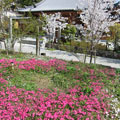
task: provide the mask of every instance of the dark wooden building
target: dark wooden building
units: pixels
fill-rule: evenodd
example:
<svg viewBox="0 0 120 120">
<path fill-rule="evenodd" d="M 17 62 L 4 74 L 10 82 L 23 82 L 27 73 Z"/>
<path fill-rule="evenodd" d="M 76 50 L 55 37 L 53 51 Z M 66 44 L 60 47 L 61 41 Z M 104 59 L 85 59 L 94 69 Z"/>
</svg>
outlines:
<svg viewBox="0 0 120 120">
<path fill-rule="evenodd" d="M 82 1 L 78 0 L 42 0 L 42 1 L 38 3 L 33 6 L 32 6 L 19 10 L 20 13 L 27 13 L 31 11 L 33 15 L 37 15 L 38 16 L 43 13 L 49 14 L 53 14 L 59 12 L 61 13 L 62 17 L 67 17 L 68 19 L 68 23 L 71 24 L 80 24 L 80 21 L 79 16 L 82 11 L 83 10 L 85 9 L 87 5 L 86 4 L 85 0 L 80 0 Z"/>
</svg>

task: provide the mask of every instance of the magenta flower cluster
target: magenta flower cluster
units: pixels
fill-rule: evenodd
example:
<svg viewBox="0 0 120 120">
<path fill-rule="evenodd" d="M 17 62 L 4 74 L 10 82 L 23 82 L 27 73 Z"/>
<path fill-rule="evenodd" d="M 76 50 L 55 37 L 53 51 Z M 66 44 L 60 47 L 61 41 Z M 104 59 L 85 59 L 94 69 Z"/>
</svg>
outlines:
<svg viewBox="0 0 120 120">
<path fill-rule="evenodd" d="M 93 89 L 89 95 L 83 94 L 85 93 L 81 91 L 81 87 L 80 86 L 76 86 L 72 88 L 69 89 L 66 93 L 62 92 L 58 93 L 56 89 L 53 91 L 51 90 L 39 89 L 35 92 L 36 91 L 27 91 L 24 89 L 20 89 L 15 87 L 7 87 L 8 82 L 2 78 L 2 72 L 0 75 L 0 85 L 1 83 L 0 92 L 0 120 L 28 120 L 26 119 L 35 120 L 86 120 L 103 120 L 108 112 L 109 114 L 109 109 L 110 107 L 105 99 L 110 97 L 102 88 L 103 84 L 98 81 L 94 82 L 90 82 L 92 83 L 87 87 L 89 87 Z M 67 63 L 63 61 L 55 59 L 51 60 L 47 62 L 40 60 L 31 59 L 31 60 L 24 61 L 8 60 L 2 59 L 1 61 L 0 59 L 1 68 L 11 66 L 11 62 L 13 62 L 15 66 L 19 68 L 19 69 L 32 70 L 30 69 L 35 70 L 36 66 L 41 68 L 41 70 L 46 71 L 46 72 L 52 69 L 52 67 L 59 71 L 66 71 L 66 67 Z M 93 72 L 95 71 L 91 71 L 91 75 Z"/>
<path fill-rule="evenodd" d="M 30 69 L 35 70 L 38 66 L 42 71 L 46 71 L 46 72 L 50 71 L 53 66 L 57 71 L 66 71 L 67 70 L 66 67 L 67 63 L 61 60 L 55 59 L 50 60 L 48 61 L 38 60 L 32 59 L 24 61 L 17 61 L 14 59 L 9 59 L 11 60 L 5 59 L 1 59 L 0 61 L 1 65 L 0 68 L 12 66 L 11 65 L 12 62 L 16 68 L 17 67 L 21 69 L 28 70 L 32 70 Z"/>
</svg>

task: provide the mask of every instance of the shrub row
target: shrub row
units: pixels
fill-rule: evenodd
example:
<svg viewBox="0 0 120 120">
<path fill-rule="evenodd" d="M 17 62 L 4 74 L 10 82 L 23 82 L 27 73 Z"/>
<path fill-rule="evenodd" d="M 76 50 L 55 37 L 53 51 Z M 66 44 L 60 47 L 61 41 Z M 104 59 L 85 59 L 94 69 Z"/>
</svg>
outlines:
<svg viewBox="0 0 120 120">
<path fill-rule="evenodd" d="M 47 43 L 46 46 L 48 48 L 53 48 L 59 50 L 68 51 L 69 52 L 82 53 L 86 53 L 87 51 L 87 54 L 90 54 L 89 48 L 90 50 L 90 44 L 89 43 L 81 42 L 82 43 L 78 42 L 72 42 L 70 46 L 70 44 L 57 44 L 53 43 L 55 44 Z M 106 46 L 101 44 L 98 44 L 96 47 L 96 55 L 98 56 L 111 58 L 120 59 L 120 53 L 116 53 L 118 52 L 107 50 L 106 52 Z"/>
</svg>

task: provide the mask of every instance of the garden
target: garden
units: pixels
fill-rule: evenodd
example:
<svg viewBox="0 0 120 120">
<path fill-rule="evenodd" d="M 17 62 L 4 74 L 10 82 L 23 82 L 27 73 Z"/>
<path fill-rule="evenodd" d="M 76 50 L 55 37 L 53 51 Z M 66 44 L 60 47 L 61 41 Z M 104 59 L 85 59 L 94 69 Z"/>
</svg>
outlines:
<svg viewBox="0 0 120 120">
<path fill-rule="evenodd" d="M 119 37 L 120 27 L 118 19 L 120 12 L 112 0 L 96 0 L 86 0 L 85 5 L 82 9 L 81 7 L 81 1 L 75 4 L 75 9 L 71 8 L 71 4 L 69 9 L 68 7 L 57 12 L 56 10 L 50 14 L 50 11 L 45 9 L 45 13 L 41 10 L 36 12 L 32 9 L 37 9 L 38 6 L 47 1 L 42 1 L 42 3 L 38 4 L 39 0 L 25 0 L 18 1 L 20 0 L 2 0 L 0 3 L 0 46 L 2 50 L 4 45 L 6 56 L 0 49 L 0 120 L 120 120 L 120 68 L 116 69 L 99 65 L 92 64 L 93 56 L 96 60 L 96 55 L 120 59 L 120 35 Z M 88 54 L 90 57 L 90 64 L 84 64 L 80 62 L 66 61 L 51 58 L 44 56 L 42 57 L 40 53 L 41 48 L 44 49 L 46 44 L 48 44 L 48 48 L 52 50 L 57 49 L 63 50 L 75 53 L 85 53 L 85 58 Z M 35 38 L 35 47 L 36 57 L 32 54 L 23 54 L 22 51 L 23 44 L 22 42 L 25 37 Z M 110 45 L 109 42 L 113 43 L 114 48 L 113 52 L 108 49 Z M 16 43 L 19 43 L 19 52 L 16 54 L 16 48 Z M 106 40 L 106 45 L 98 43 L 101 40 Z M 26 10 L 28 5 L 33 5 L 29 7 L 30 11 Z M 65 10 L 65 15 L 63 14 L 62 10 Z M 44 44 L 41 45 L 40 41 L 43 41 Z M 28 44 L 33 41 L 26 41 Z M 21 10 L 25 10 L 25 15 Z M 8 12 L 16 12 L 14 14 Z M 74 16 L 75 12 L 77 16 Z"/>
<path fill-rule="evenodd" d="M 20 57 L 16 59 L 12 56 L 11 59 L 9 58 L 0 59 L 0 119 L 3 120 L 120 120 L 120 114 L 119 112 L 120 106 L 119 100 L 120 100 L 120 69 L 115 69 L 98 65 L 88 64 L 83 64 L 79 62 L 67 62 L 62 60 L 54 59 L 41 60 L 32 58 L 33 59 L 20 59 L 25 57 L 22 54 L 16 57 Z"/>
</svg>

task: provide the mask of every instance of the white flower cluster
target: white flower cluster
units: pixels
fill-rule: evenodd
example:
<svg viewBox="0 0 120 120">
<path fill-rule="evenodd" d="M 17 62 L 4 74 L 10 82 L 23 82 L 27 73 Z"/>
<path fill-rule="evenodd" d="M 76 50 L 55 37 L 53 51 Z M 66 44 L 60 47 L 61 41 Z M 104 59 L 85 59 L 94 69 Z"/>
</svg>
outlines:
<svg viewBox="0 0 120 120">
<path fill-rule="evenodd" d="M 112 101 L 111 106 L 112 104 L 112 107 L 115 111 L 115 116 L 119 118 L 117 119 L 120 119 L 120 107 L 119 109 L 120 101 L 117 99 L 119 98 L 114 98 Z M 113 95 L 113 97 L 114 97 L 114 96 Z"/>
<path fill-rule="evenodd" d="M 66 26 L 67 25 L 66 20 L 67 18 L 62 17 L 61 14 L 62 13 L 57 13 L 53 14 L 49 14 L 51 15 L 44 14 L 44 15 L 46 18 L 47 23 L 45 29 L 47 32 L 48 33 L 53 36 L 53 40 L 54 39 L 56 28 L 64 29 Z"/>
</svg>

